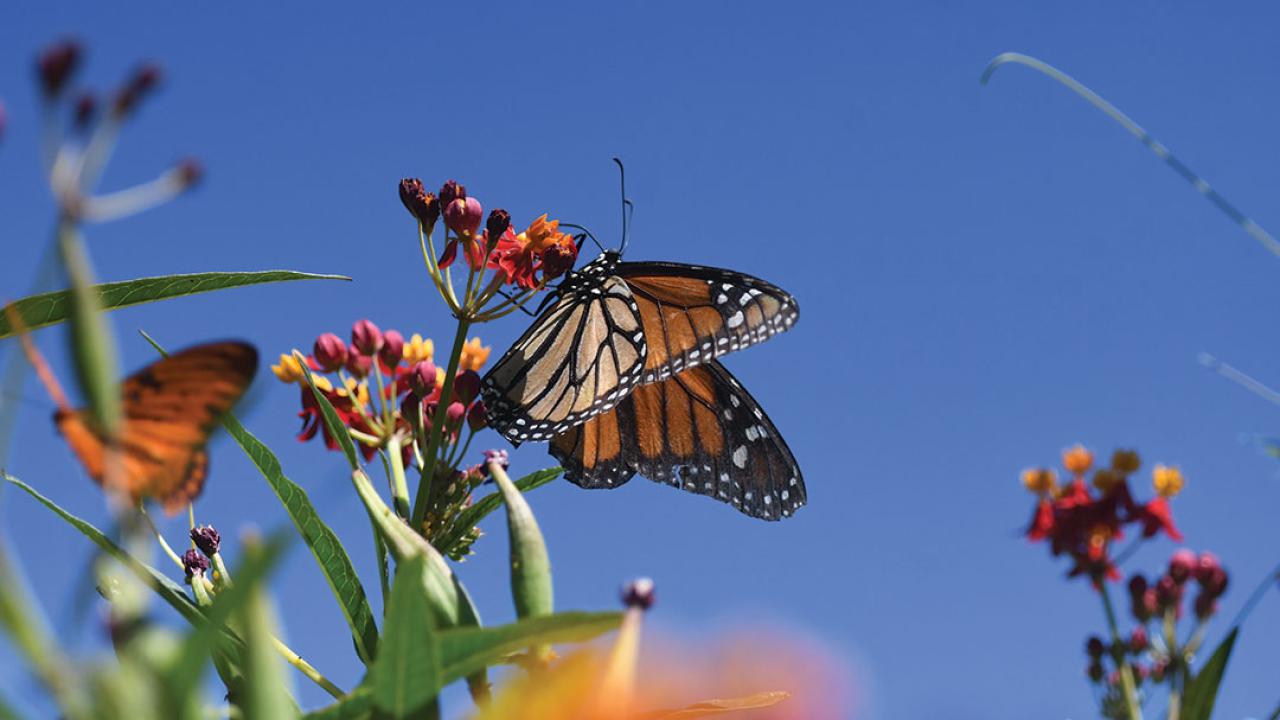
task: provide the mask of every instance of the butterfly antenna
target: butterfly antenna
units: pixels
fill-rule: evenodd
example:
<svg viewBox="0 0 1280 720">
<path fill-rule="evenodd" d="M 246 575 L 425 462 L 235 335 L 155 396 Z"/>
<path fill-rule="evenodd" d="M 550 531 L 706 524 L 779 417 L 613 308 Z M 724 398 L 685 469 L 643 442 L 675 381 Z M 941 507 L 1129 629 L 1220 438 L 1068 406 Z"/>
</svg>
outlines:
<svg viewBox="0 0 1280 720">
<path fill-rule="evenodd" d="M 534 313 L 527 308 L 522 303 L 516 307 L 528 316 L 533 317 Z M 506 291 L 500 289 L 497 294 L 499 294 L 508 300 L 515 301 L 512 295 Z"/>
<path fill-rule="evenodd" d="M 630 228 L 634 214 L 635 206 L 633 202 L 629 199 L 624 199 L 624 205 L 627 211 L 625 226 L 624 237 L 629 237 L 630 233 Z"/>
<path fill-rule="evenodd" d="M 43 357 L 30 339 L 27 328 L 13 302 L 5 305 L 4 311 L 13 332 L 17 334 L 22 346 L 24 354 L 60 412 L 71 412 L 71 407 L 66 396 Z"/>
<path fill-rule="evenodd" d="M 622 216 L 622 236 L 621 245 L 618 252 L 620 256 L 625 250 L 628 239 L 628 209 L 629 202 L 626 195 L 625 178 L 625 168 L 622 162 L 617 156 L 612 159 L 618 165 L 620 176 L 620 188 L 622 204 L 621 208 Z"/>
<path fill-rule="evenodd" d="M 566 227 L 582 231 L 577 238 L 577 244 L 580 251 L 586 238 L 590 238 L 595 245 L 604 253 L 605 249 L 603 246 L 587 228 L 573 223 L 561 222 L 560 225 Z"/>
</svg>

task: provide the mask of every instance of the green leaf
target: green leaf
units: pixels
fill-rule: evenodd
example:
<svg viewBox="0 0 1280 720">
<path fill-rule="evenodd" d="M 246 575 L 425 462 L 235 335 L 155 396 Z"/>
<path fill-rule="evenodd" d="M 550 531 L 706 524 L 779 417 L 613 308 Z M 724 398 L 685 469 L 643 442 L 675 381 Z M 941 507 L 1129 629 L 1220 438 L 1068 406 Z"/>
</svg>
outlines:
<svg viewBox="0 0 1280 720">
<path fill-rule="evenodd" d="M 426 557 L 414 555 L 398 565 L 387 610 L 386 629 L 382 649 L 371 670 L 373 698 L 377 708 L 395 718 L 419 718 L 433 701 L 441 687 L 439 649 L 431 620 L 431 600 L 425 591 L 424 577 L 427 572 Z"/>
<path fill-rule="evenodd" d="M 544 539 L 531 509 L 523 495 L 514 485 L 498 463 L 490 463 L 490 470 L 506 505 L 509 532 L 511 587 L 517 617 L 521 619 L 549 615 L 553 610 L 553 594 L 550 563 Z"/>
<path fill-rule="evenodd" d="M 478 609 L 470 595 L 454 573 L 453 580 L 459 600 L 459 626 L 464 627 L 478 628 L 482 627 Z M 468 688 L 473 700 L 478 706 L 482 706 L 490 700 L 491 687 L 489 682 L 487 668 L 482 668 L 466 677 Z"/>
<path fill-rule="evenodd" d="M 353 442 L 344 423 L 340 419 L 327 397 L 316 387 L 313 375 L 304 358 L 299 354 L 295 354 L 303 371 L 306 381 L 312 392 L 321 411 L 323 421 L 330 435 L 338 442 L 352 469 L 356 470 L 360 467 Z"/>
<path fill-rule="evenodd" d="M 95 285 L 101 308 L 110 310 L 177 297 L 257 284 L 310 279 L 351 280 L 345 276 L 316 274 L 282 270 L 243 272 L 210 272 L 145 278 Z M 27 297 L 13 303 L 27 329 L 32 330 L 65 321 L 70 315 L 72 302 L 69 291 L 58 291 Z M 0 338 L 8 337 L 14 331 L 7 317 L 0 313 Z"/>
<path fill-rule="evenodd" d="M 122 403 L 118 383 L 119 373 L 115 342 L 101 313 L 99 297 L 93 290 L 93 275 L 80 234 L 67 218 L 59 220 L 58 243 L 61 259 L 70 283 L 68 312 L 71 326 L 70 334 L 73 360 L 77 381 L 88 404 L 88 409 L 98 428 L 109 438 L 115 438 L 122 419 Z"/>
<path fill-rule="evenodd" d="M 22 489 L 89 539 L 107 554 L 119 561 L 194 626 L 203 622 L 203 613 L 187 595 L 182 587 L 155 569 L 141 562 L 126 552 L 90 523 L 68 512 L 19 479 L 0 471 L 6 481 Z"/>
<path fill-rule="evenodd" d="M 502 505 L 501 493 L 491 493 L 473 504 L 461 512 L 451 526 L 450 530 L 439 542 L 439 547 L 450 550 L 461 540 L 463 535 L 477 525 L 485 517 Z M 515 485 L 523 494 L 550 483 L 563 473 L 563 468 L 556 467 L 536 471 L 515 481 Z"/>
<path fill-rule="evenodd" d="M 303 716 L 303 720 L 367 720 L 373 717 L 374 705 L 372 692 L 368 688 L 361 686 L 352 692 L 346 697 L 326 707 Z"/>
<path fill-rule="evenodd" d="M 439 649 L 441 687 L 483 668 L 501 663 L 510 655 L 533 646 L 567 642 L 582 642 L 617 628 L 622 620 L 622 613 L 561 612 L 557 614 L 523 620 L 507 625 L 485 628 L 455 628 L 436 632 Z"/>
<path fill-rule="evenodd" d="M 1209 720 L 1227 664 L 1239 631 L 1239 626 L 1232 630 L 1215 650 L 1208 661 L 1187 684 L 1183 698 L 1182 719 L 1187 720 Z"/>
<path fill-rule="evenodd" d="M 245 692 L 241 709 L 245 720 L 275 720 L 299 716 L 288 689 L 289 684 L 283 662 L 273 646 L 276 623 L 275 616 L 261 583 L 255 583 L 249 587 L 247 602 L 242 603 L 238 613 L 244 632 L 247 649 L 244 663 L 245 675 Z M 245 543 L 244 551 L 250 562 L 266 562 L 253 556 L 267 553 L 258 543 Z"/>
<path fill-rule="evenodd" d="M 783 691 L 770 691 L 739 698 L 706 700 L 677 710 L 664 710 L 648 712 L 636 716 L 635 720 L 688 720 L 716 715 L 770 707 L 774 706 L 790 697 L 790 693 Z"/>
<path fill-rule="evenodd" d="M 319 565 L 350 627 L 358 655 L 367 666 L 377 654 L 378 631 L 365 591 L 350 559 L 336 534 L 320 518 L 304 489 L 285 476 L 278 458 L 233 416 L 229 414 L 223 418 L 223 425 L 257 467 L 284 506 L 291 520 Z"/>
<path fill-rule="evenodd" d="M 0 720 L 20 720 L 21 716 L 17 712 L 1 695 L 0 697 Z"/>
</svg>

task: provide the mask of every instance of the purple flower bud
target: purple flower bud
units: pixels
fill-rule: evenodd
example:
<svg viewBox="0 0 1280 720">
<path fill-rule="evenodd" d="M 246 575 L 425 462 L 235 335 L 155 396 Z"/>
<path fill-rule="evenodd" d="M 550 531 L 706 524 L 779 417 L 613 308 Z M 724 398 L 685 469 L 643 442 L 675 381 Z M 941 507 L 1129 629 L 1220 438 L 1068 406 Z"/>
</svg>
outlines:
<svg viewBox="0 0 1280 720">
<path fill-rule="evenodd" d="M 1089 679 L 1094 683 L 1099 683 L 1104 677 L 1105 671 L 1101 663 L 1092 660 L 1087 667 L 1086 672 Z"/>
<path fill-rule="evenodd" d="M 1182 586 L 1175 582 L 1168 574 L 1160 578 L 1155 588 L 1155 592 L 1158 609 L 1162 611 L 1172 608 L 1177 608 L 1181 600 L 1182 592 Z"/>
<path fill-rule="evenodd" d="M 56 97 L 66 85 L 67 81 L 77 68 L 81 57 L 81 47 L 77 41 L 68 39 L 53 44 L 45 48 L 37 58 L 37 67 L 42 89 L 46 97 Z"/>
<path fill-rule="evenodd" d="M 1101 638 L 1095 635 L 1088 637 L 1085 648 L 1087 655 L 1091 658 L 1096 659 L 1101 657 L 1105 650 L 1104 644 Z"/>
<path fill-rule="evenodd" d="M 187 550 L 182 557 L 183 565 L 186 579 L 189 583 L 194 576 L 204 577 L 205 573 L 209 568 L 209 560 L 197 550 L 193 548 Z"/>
<path fill-rule="evenodd" d="M 478 373 L 472 370 L 465 370 L 458 373 L 455 377 L 453 388 L 453 396 L 456 401 L 465 404 L 469 404 L 476 398 L 479 393 L 481 384 L 481 379 Z"/>
<path fill-rule="evenodd" d="M 1183 548 L 1175 552 L 1171 558 L 1169 565 L 1168 574 L 1175 583 L 1181 584 L 1185 582 L 1196 568 L 1197 559 L 1194 553 L 1187 549 Z"/>
<path fill-rule="evenodd" d="M 468 411 L 467 420 L 469 428 L 474 432 L 484 429 L 487 425 L 487 408 L 482 400 L 477 400 L 470 405 Z"/>
<path fill-rule="evenodd" d="M 190 529 L 190 538 L 199 550 L 207 557 L 211 557 L 220 551 L 220 533 L 212 526 L 206 525 Z"/>
<path fill-rule="evenodd" d="M 655 603 L 655 591 L 653 579 L 642 577 L 634 580 L 624 585 L 621 594 L 622 601 L 626 607 L 647 610 Z"/>
<path fill-rule="evenodd" d="M 383 345 L 379 353 L 379 356 L 385 366 L 394 370 L 403 359 L 404 339 L 401 333 L 395 330 L 388 330 L 383 335 Z"/>
<path fill-rule="evenodd" d="M 459 428 L 466 414 L 466 407 L 462 403 L 454 402 L 449 405 L 446 411 L 446 423 L 445 427 L 452 431 Z"/>
<path fill-rule="evenodd" d="M 448 180 L 441 188 L 439 192 L 439 203 L 442 208 L 447 207 L 452 204 L 454 200 L 461 198 L 465 199 L 467 195 L 465 187 L 454 180 Z"/>
<path fill-rule="evenodd" d="M 429 360 L 424 360 L 415 364 L 410 371 L 409 382 L 413 393 L 420 397 L 425 397 L 431 394 L 435 389 L 437 377 L 437 367 Z"/>
<path fill-rule="evenodd" d="M 481 204 L 474 198 L 458 198 L 444 206 L 443 214 L 446 225 L 456 233 L 460 235 L 474 235 L 482 220 L 483 212 Z"/>
<path fill-rule="evenodd" d="M 383 335 L 377 325 L 367 319 L 362 319 L 353 324 L 351 335 L 351 345 L 365 355 L 372 356 L 378 353 L 383 344 Z"/>
<path fill-rule="evenodd" d="M 372 368 L 372 360 L 370 356 L 362 354 L 353 347 L 348 351 L 345 366 L 348 372 L 355 377 L 359 379 L 368 376 Z"/>
<path fill-rule="evenodd" d="M 1197 618 L 1202 621 L 1207 619 L 1216 613 L 1218 607 L 1218 603 L 1215 597 L 1206 591 L 1202 591 L 1196 598 L 1194 602 L 1194 611 Z"/>
<path fill-rule="evenodd" d="M 313 357 L 325 372 L 334 372 L 343 366 L 347 360 L 347 349 L 345 344 L 335 333 L 324 333 L 316 339 L 313 345 Z"/>
<path fill-rule="evenodd" d="M 486 468 L 492 463 L 498 463 L 504 469 L 509 468 L 509 459 L 508 452 L 504 449 L 492 449 L 484 452 L 484 464 Z"/>
</svg>

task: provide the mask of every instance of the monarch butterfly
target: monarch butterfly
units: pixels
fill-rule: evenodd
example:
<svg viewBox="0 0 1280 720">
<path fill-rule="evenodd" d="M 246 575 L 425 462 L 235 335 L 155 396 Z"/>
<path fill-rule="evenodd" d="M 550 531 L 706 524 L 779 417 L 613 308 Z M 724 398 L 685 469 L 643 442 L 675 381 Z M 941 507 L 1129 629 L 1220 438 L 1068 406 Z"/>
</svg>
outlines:
<svg viewBox="0 0 1280 720">
<path fill-rule="evenodd" d="M 798 306 L 793 296 L 760 279 L 730 270 L 664 262 L 622 262 L 620 252 L 609 250 L 577 272 L 569 273 L 551 298 L 552 302 L 486 375 L 481 386 L 490 425 L 517 446 L 525 440 L 548 440 L 601 413 L 612 410 L 636 386 L 661 381 L 680 371 L 765 340 L 790 328 L 798 318 Z"/>
<path fill-rule="evenodd" d="M 148 496 L 159 501 L 166 513 L 174 515 L 200 494 L 208 474 L 208 457 L 205 447 L 217 424 L 243 394 L 257 371 L 258 357 L 255 347 L 244 342 L 229 341 L 193 346 L 154 362 L 121 382 L 124 421 L 118 438 L 119 458 L 119 484 L 135 503 Z M 55 424 L 91 477 L 100 485 L 107 483 L 109 450 L 106 440 L 86 410 L 71 408 L 35 349 L 28 344 L 28 353 L 59 408 L 54 413 Z"/>
<path fill-rule="evenodd" d="M 757 402 L 717 360 L 684 370 L 662 381 L 637 387 L 615 407 L 553 438 L 548 451 L 564 466 L 566 479 L 587 490 L 621 486 L 637 473 L 657 482 L 663 482 L 728 503 L 746 515 L 767 520 L 786 518 L 807 501 L 802 474 L 788 446 Z"/>
</svg>

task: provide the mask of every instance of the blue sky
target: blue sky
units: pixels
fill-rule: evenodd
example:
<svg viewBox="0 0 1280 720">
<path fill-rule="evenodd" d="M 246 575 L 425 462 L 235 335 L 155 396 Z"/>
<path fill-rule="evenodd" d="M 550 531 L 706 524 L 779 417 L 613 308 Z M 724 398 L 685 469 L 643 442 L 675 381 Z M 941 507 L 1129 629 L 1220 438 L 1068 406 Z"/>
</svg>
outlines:
<svg viewBox="0 0 1280 720">
<path fill-rule="evenodd" d="M 725 361 L 769 412 L 804 467 L 811 505 L 780 525 L 754 522 L 713 503 L 641 481 L 607 494 L 556 483 L 531 497 L 553 554 L 558 607 L 610 608 L 622 578 L 654 575 L 661 597 L 650 626 L 671 633 L 713 634 L 712 628 L 780 627 L 823 641 L 856 675 L 860 718 L 1090 717 L 1096 711 L 1084 675 L 1083 637 L 1103 627 L 1092 595 L 1017 533 L 1031 509 L 1016 474 L 1078 440 L 1103 451 L 1132 445 L 1148 460 L 1181 465 L 1189 481 L 1174 510 L 1192 548 L 1216 551 L 1233 575 L 1227 615 L 1280 555 L 1273 533 L 1279 468 L 1240 437 L 1277 431 L 1280 411 L 1198 366 L 1204 350 L 1278 385 L 1273 309 L 1280 300 L 1279 263 L 1121 130 L 1048 79 L 1012 66 L 980 88 L 982 66 L 1000 51 L 1025 51 L 1057 65 L 1120 105 L 1264 226 L 1280 227 L 1276 213 L 1277 9 L 1271 4 L 945 2 L 922 3 L 642 3 L 398 5 L 280 3 L 243 9 L 192 5 L 6 4 L 0 11 L 0 91 L 10 115 L 0 154 L 5 296 L 23 293 L 52 216 L 38 166 L 31 60 L 42 43 L 71 32 L 88 43 L 87 84 L 108 88 L 144 57 L 163 62 L 166 86 L 126 132 L 104 186 L 142 181 L 188 153 L 205 162 L 208 180 L 189 197 L 135 219 L 88 230 L 97 272 L 104 280 L 203 270 L 289 268 L 350 274 L 354 283 L 270 286 L 187 299 L 114 314 L 128 368 L 150 361 L 139 327 L 173 347 L 214 337 L 246 337 L 270 357 L 362 318 L 445 341 L 452 326 L 419 264 L 413 227 L 394 194 L 398 178 L 417 174 L 430 186 L 457 177 L 488 207 L 505 206 L 521 224 L 546 211 L 616 240 L 618 187 L 610 156 L 624 157 L 636 212 L 628 257 L 730 266 L 771 280 L 798 296 L 803 314 L 794 331 Z M 375 586 L 368 529 L 336 456 L 294 441 L 297 395 L 263 372 L 244 419 L 309 491 Z M 76 609 L 86 543 L 24 498 L 3 494 L 2 522 L 67 642 L 101 646 L 97 612 Z M 293 646 L 345 687 L 359 679 L 339 613 L 306 552 L 298 546 L 274 586 Z M 103 521 L 100 499 L 45 420 L 50 407 L 33 384 L 10 470 L 79 513 Z M 213 475 L 197 513 L 230 534 L 287 522 L 272 494 L 237 448 L 224 437 L 214 443 Z M 1220 702 L 1221 717 L 1263 716 L 1274 707 L 1280 603 L 1269 597 L 1245 627 Z M 500 519 L 460 570 L 489 622 L 511 619 Z M 6 647 L 0 654 L 0 683 L 8 695 L 34 695 Z M 499 353 L 523 328 L 518 317 L 481 330 Z M 1138 555 L 1133 566 L 1155 572 L 1175 546 L 1161 541 Z M 539 445 L 514 455 L 519 471 L 550 464 Z M 38 336 L 67 378 L 60 330 Z M 324 698 L 299 684 L 306 704 Z"/>
</svg>

